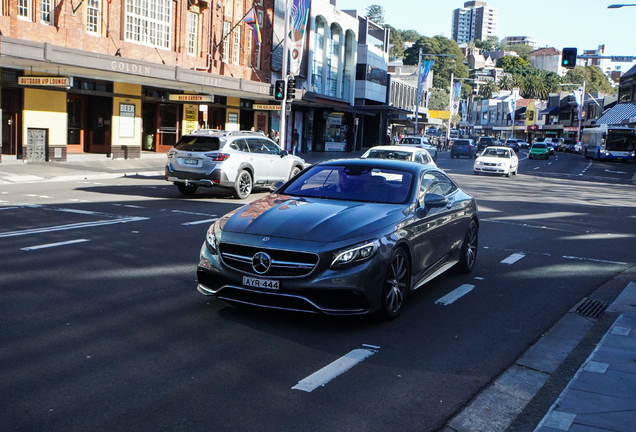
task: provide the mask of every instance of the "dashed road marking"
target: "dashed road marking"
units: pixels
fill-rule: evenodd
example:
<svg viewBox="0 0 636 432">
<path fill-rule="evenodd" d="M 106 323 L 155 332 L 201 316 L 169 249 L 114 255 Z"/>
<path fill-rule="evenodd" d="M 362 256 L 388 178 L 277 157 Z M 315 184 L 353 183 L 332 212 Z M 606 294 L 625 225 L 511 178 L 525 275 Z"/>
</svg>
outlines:
<svg viewBox="0 0 636 432">
<path fill-rule="evenodd" d="M 563 256 L 564 259 L 570 259 L 586 261 L 590 261 L 595 262 L 613 264 L 622 265 L 626 265 L 628 264 L 624 262 L 620 262 L 605 260 L 595 259 L 570 256 Z"/>
<path fill-rule="evenodd" d="M 503 264 L 509 264 L 509 265 L 513 264 L 523 258 L 526 255 L 523 253 L 515 253 L 500 262 Z"/>
<path fill-rule="evenodd" d="M 207 219 L 203 220 L 195 221 L 184 223 L 181 224 L 184 226 L 195 225 L 214 222 L 219 219 L 218 218 L 214 218 L 212 219 Z"/>
<path fill-rule="evenodd" d="M 88 239 L 76 239 L 78 240 L 73 240 L 62 242 L 53 243 L 33 246 L 23 248 L 19 249 L 25 251 L 30 251 L 42 249 L 47 248 L 62 246 L 73 244 L 81 243 L 91 241 Z"/>
<path fill-rule="evenodd" d="M 475 286 L 470 284 L 462 285 L 445 296 L 437 300 L 434 304 L 438 304 L 446 306 L 452 303 L 474 289 Z"/>
<path fill-rule="evenodd" d="M 368 344 L 366 349 L 356 349 L 300 381 L 292 389 L 310 392 L 318 387 L 323 386 L 335 378 L 353 367 L 365 359 L 376 353 L 378 347 L 373 347 Z"/>
<path fill-rule="evenodd" d="M 142 221 L 147 220 L 150 218 L 142 217 L 128 217 L 102 221 L 89 222 L 56 226 L 25 230 L 0 233 L 0 238 L 4 238 L 27 235 L 45 233 L 56 231 L 62 231 L 67 230 L 87 228 L 115 224 Z"/>
</svg>

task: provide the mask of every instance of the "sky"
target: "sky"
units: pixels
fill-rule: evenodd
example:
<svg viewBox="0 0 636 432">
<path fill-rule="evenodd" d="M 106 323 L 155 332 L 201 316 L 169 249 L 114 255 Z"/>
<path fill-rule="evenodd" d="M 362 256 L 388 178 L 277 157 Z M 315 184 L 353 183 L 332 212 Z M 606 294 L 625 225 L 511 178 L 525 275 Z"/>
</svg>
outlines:
<svg viewBox="0 0 636 432">
<path fill-rule="evenodd" d="M 636 56 L 636 6 L 608 10 L 607 5 L 618 3 L 630 3 L 613 0 L 486 0 L 487 6 L 498 9 L 498 19 L 497 36 L 500 40 L 507 36 L 530 36 L 537 39 L 540 47 L 553 47 L 561 50 L 565 47 L 576 47 L 580 51 L 597 49 L 599 45 L 606 45 L 606 55 L 621 56 Z M 464 0 L 336 0 L 337 8 L 343 10 L 355 9 L 362 15 L 366 15 L 366 8 L 374 3 L 383 7 L 386 23 L 398 29 L 412 29 L 425 36 L 429 37 L 440 35 L 451 38 L 452 10 L 463 6 Z M 617 63 L 610 64 L 620 66 L 624 73 L 636 63 Z"/>
</svg>

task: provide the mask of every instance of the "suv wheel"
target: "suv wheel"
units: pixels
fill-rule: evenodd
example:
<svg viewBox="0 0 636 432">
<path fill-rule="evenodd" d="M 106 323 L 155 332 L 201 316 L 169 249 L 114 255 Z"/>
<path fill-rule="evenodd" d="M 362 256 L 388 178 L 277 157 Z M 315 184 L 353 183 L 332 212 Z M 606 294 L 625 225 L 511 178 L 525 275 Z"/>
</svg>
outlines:
<svg viewBox="0 0 636 432">
<path fill-rule="evenodd" d="M 294 177 L 299 173 L 301 172 L 301 169 L 297 166 L 293 168 L 290 177 L 290 179 Z"/>
<path fill-rule="evenodd" d="M 193 195 L 196 191 L 198 187 L 197 185 L 189 184 L 188 185 L 184 184 L 178 184 L 177 186 L 180 193 L 187 196 Z"/>
<path fill-rule="evenodd" d="M 252 182 L 252 178 L 249 172 L 245 170 L 241 171 L 236 179 L 234 188 L 235 194 L 239 199 L 243 199 L 247 198 L 250 194 L 252 190 L 253 183 Z"/>
</svg>

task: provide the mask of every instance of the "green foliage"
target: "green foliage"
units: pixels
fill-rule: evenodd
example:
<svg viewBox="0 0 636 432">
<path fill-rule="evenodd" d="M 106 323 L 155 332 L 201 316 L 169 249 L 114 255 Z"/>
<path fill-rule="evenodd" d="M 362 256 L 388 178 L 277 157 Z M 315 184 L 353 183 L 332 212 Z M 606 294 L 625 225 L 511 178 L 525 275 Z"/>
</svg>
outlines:
<svg viewBox="0 0 636 432">
<path fill-rule="evenodd" d="M 478 97 L 482 99 L 489 99 L 492 97 L 492 93 L 495 93 L 499 91 L 499 87 L 495 82 L 494 80 L 488 80 L 487 79 L 486 84 L 481 85 L 479 89 Z"/>
<path fill-rule="evenodd" d="M 612 87 L 607 77 L 603 73 L 601 69 L 597 66 L 592 66 L 582 67 L 578 66 L 573 69 L 569 70 L 566 75 L 562 79 L 562 83 L 570 83 L 581 84 L 585 79 L 586 87 L 586 92 L 598 92 L 610 94 L 616 94 L 617 90 Z"/>
<path fill-rule="evenodd" d="M 366 8 L 367 18 L 370 20 L 379 25 L 383 25 L 385 22 L 384 14 L 384 10 L 382 6 L 378 5 L 371 5 Z"/>
<path fill-rule="evenodd" d="M 415 42 L 420 39 L 422 35 L 419 34 L 416 30 L 410 29 L 408 30 L 397 30 L 401 33 L 402 39 L 406 42 Z"/>
<path fill-rule="evenodd" d="M 428 109 L 433 110 L 449 110 L 450 94 L 447 90 L 433 89 L 435 90 L 431 90 L 431 95 L 429 99 L 428 105 Z"/>
<path fill-rule="evenodd" d="M 497 59 L 496 67 L 503 68 L 504 72 L 508 73 L 512 73 L 519 72 L 519 69 L 527 68 L 530 64 L 520 57 L 510 56 L 505 56 Z"/>
<path fill-rule="evenodd" d="M 524 44 L 520 44 L 509 48 L 505 48 L 506 51 L 513 51 L 517 53 L 519 57 L 520 57 L 524 60 L 529 64 L 531 64 L 531 60 L 528 54 L 533 51 L 534 51 L 534 48 Z"/>
<path fill-rule="evenodd" d="M 404 42 L 400 31 L 385 23 L 384 27 L 390 29 L 389 40 L 390 47 L 389 52 L 389 57 L 403 57 L 404 53 Z"/>
<path fill-rule="evenodd" d="M 488 36 L 486 41 L 479 40 L 475 40 L 474 44 L 476 48 L 482 49 L 482 52 L 491 51 L 500 51 L 500 44 L 499 39 L 495 36 Z"/>
<path fill-rule="evenodd" d="M 434 60 L 433 69 L 433 87 L 438 88 L 449 88 L 450 84 L 450 76 L 452 72 L 456 78 L 463 78 L 468 77 L 468 68 L 464 63 L 466 59 L 455 41 L 439 35 L 430 38 L 423 36 L 419 38 L 411 48 L 405 49 L 404 65 L 417 65 L 420 47 L 422 50 L 422 60 Z M 442 57 L 428 56 L 425 54 L 433 54 L 454 55 L 456 58 L 448 57 Z"/>
</svg>

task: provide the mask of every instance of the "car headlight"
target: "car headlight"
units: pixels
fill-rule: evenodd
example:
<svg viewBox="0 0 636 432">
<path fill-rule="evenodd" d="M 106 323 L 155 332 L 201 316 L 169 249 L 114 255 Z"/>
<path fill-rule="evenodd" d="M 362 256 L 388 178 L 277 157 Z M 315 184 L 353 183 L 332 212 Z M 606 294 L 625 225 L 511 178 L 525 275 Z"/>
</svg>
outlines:
<svg viewBox="0 0 636 432">
<path fill-rule="evenodd" d="M 476 160 L 475 163 L 475 165 L 482 165 L 482 161 L 480 160 Z"/>
<path fill-rule="evenodd" d="M 216 236 L 217 222 L 214 222 L 209 228 L 206 234 L 206 246 L 207 244 L 209 250 L 214 253 L 218 253 L 217 249 L 218 243 Z"/>
<path fill-rule="evenodd" d="M 506 165 L 505 163 L 498 163 L 498 166 L 502 167 Z"/>
<path fill-rule="evenodd" d="M 339 268 L 359 264 L 372 258 L 380 246 L 379 240 L 375 240 L 357 245 L 333 253 L 333 260 L 331 264 L 331 268 Z"/>
</svg>

